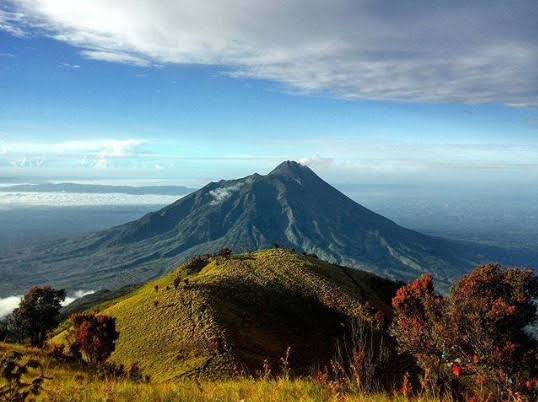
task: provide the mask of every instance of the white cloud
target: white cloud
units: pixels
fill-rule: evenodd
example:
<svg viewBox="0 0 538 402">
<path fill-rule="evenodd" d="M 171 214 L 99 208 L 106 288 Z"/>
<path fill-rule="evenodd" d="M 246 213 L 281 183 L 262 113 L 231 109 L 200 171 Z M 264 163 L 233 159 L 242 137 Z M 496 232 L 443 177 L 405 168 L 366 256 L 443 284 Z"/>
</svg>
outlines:
<svg viewBox="0 0 538 402">
<path fill-rule="evenodd" d="M 77 299 L 94 293 L 96 292 L 93 290 L 77 290 L 71 296 L 67 296 L 62 304 L 62 306 L 66 306 L 70 304 Z"/>
<path fill-rule="evenodd" d="M 103 155 L 99 155 L 93 163 L 93 167 L 97 169 L 105 169 L 109 168 L 110 164 L 110 163 L 107 158 Z"/>
<path fill-rule="evenodd" d="M 11 166 L 17 168 L 40 168 L 44 166 L 45 166 L 45 161 L 42 159 L 33 159 L 24 157 L 24 158 L 17 160 L 10 161 Z"/>
<path fill-rule="evenodd" d="M 64 62 L 59 65 L 61 68 L 70 69 L 77 70 L 75 69 L 80 69 L 81 66 L 77 64 L 73 64 Z"/>
<path fill-rule="evenodd" d="M 333 164 L 334 160 L 334 158 L 323 157 L 319 156 L 313 156 L 315 157 L 300 158 L 299 163 L 310 167 L 314 169 L 324 170 L 328 168 Z"/>
<path fill-rule="evenodd" d="M 78 154 L 101 155 L 112 157 L 124 157 L 130 155 L 140 146 L 147 142 L 141 139 L 94 139 L 92 140 L 74 140 L 58 142 L 47 142 L 33 141 L 29 142 L 0 140 L 0 145 L 5 152 L 36 154 L 36 153 L 43 154 L 66 155 Z"/>
<path fill-rule="evenodd" d="M 211 0 L 154 2 L 150 0 L 92 0 L 8 0 L 14 11 L 0 19 L 0 29 L 17 32 L 31 25 L 59 40 L 77 47 L 85 57 L 140 66 L 169 63 L 183 64 L 192 63 L 226 66 L 226 71 L 234 76 L 267 79 L 284 83 L 301 92 L 326 92 L 342 98 L 426 102 L 462 102 L 467 103 L 498 102 L 520 106 L 538 104 L 538 50 L 535 1 L 530 0 L 516 3 L 483 1 L 465 2 L 432 2 L 419 0 L 411 2 L 341 0 L 337 1 L 310 0 L 284 1 L 250 0 L 232 0 L 216 2 Z"/>
<path fill-rule="evenodd" d="M 166 195 L 154 195 L 150 194 L 140 195 L 113 193 L 103 193 L 99 194 L 83 193 L 36 192 L 2 192 L 0 196 L 0 209 L 6 210 L 24 207 L 51 207 L 55 208 L 68 207 L 97 206 L 125 206 L 148 205 L 163 206 L 168 205 L 178 200 L 182 196 Z"/>
<path fill-rule="evenodd" d="M 0 298 L 0 318 L 4 317 L 9 314 L 16 308 L 17 308 L 20 302 L 22 296 L 11 296 L 4 298 Z"/>
<path fill-rule="evenodd" d="M 230 186 L 217 188 L 208 192 L 213 198 L 209 205 L 217 205 L 223 202 L 231 196 L 233 192 L 237 191 L 242 187 L 244 183 L 240 182 Z"/>
<path fill-rule="evenodd" d="M 23 296 L 21 294 L 16 296 L 9 296 L 5 298 L 0 298 L 0 319 L 8 315 L 16 308 L 17 308 Z M 91 290 L 86 291 L 84 290 L 76 290 L 71 296 L 67 296 L 61 306 L 66 306 L 70 304 L 77 299 L 87 295 L 95 293 L 95 291 Z"/>
<path fill-rule="evenodd" d="M 82 55 L 90 59 L 111 62 L 129 64 L 146 67 L 151 65 L 150 62 L 140 57 L 134 56 L 126 53 L 118 52 L 103 51 L 89 50 L 80 51 Z"/>
<path fill-rule="evenodd" d="M 8 161 L 10 165 L 16 168 L 40 168 L 48 164 L 49 161 L 58 159 L 63 160 L 74 158 L 79 161 L 80 166 L 100 169 L 104 169 L 112 166 L 114 160 L 130 158 L 137 155 L 141 146 L 145 145 L 147 141 L 140 139 L 111 139 L 77 140 L 58 142 L 25 141 L 25 142 L 0 140 L 0 154 Z"/>
<path fill-rule="evenodd" d="M 9 33 L 17 37 L 22 37 L 26 36 L 26 32 L 22 27 L 24 24 L 23 17 L 25 16 L 21 13 L 14 12 L 12 11 L 4 10 L 0 8 L 0 29 Z"/>
</svg>

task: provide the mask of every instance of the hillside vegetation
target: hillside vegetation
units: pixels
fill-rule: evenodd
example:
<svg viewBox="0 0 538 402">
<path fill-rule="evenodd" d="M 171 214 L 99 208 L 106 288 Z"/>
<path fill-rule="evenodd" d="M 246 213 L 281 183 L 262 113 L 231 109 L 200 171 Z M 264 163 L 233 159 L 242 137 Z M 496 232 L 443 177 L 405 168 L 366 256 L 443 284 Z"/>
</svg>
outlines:
<svg viewBox="0 0 538 402">
<path fill-rule="evenodd" d="M 250 254 L 239 255 L 229 258 L 213 258 L 204 266 L 193 267 L 187 264 L 167 276 L 149 283 L 118 302 L 104 309 L 102 313 L 116 318 L 117 327 L 121 336 L 111 360 L 128 365 L 137 361 L 155 382 L 189 377 L 224 378 L 261 370 L 265 360 L 276 367 L 289 348 L 291 370 L 304 373 L 316 364 L 326 363 L 334 354 L 334 345 L 353 317 L 369 317 L 371 311 L 380 311 L 390 315 L 390 301 L 398 284 L 364 272 L 338 266 L 281 249 L 273 249 Z"/>
<path fill-rule="evenodd" d="M 36 336 L 43 328 L 48 334 L 59 322 L 52 317 L 42 319 L 40 311 L 59 314 L 63 290 L 34 287 L 25 296 L 4 327 L 4 338 L 21 343 L 28 342 L 42 350 L 1 343 L 0 350 L 0 395 L 32 392 L 47 400 L 143 400 L 153 401 L 170 400 L 246 400 L 355 401 L 434 396 L 441 400 L 534 402 L 538 397 L 538 366 L 537 343 L 525 330 L 537 320 L 538 279 L 533 270 L 504 267 L 492 264 L 479 266 L 458 281 L 446 297 L 437 293 L 430 274 L 406 285 L 322 261 L 313 255 L 304 255 L 278 248 L 233 256 L 230 249 L 223 249 L 216 255 L 197 256 L 166 276 L 135 289 L 118 293 L 118 298 L 110 300 L 95 299 L 93 311 L 72 315 L 45 344 Z M 7 401 L 21 401 L 25 398 L 9 397 Z"/>
<path fill-rule="evenodd" d="M 49 379 L 45 381 L 42 393 L 35 400 L 40 401 L 66 402 L 70 401 L 85 402 L 172 402 L 237 402 L 242 400 L 246 402 L 286 402 L 290 401 L 315 402 L 333 401 L 344 402 L 366 402 L 405 401 L 403 397 L 393 397 L 389 395 L 353 394 L 339 395 L 325 385 L 309 380 L 261 379 L 243 379 L 212 381 L 208 380 L 194 381 L 187 380 L 175 382 L 140 384 L 127 381 L 105 380 L 97 378 L 75 364 L 60 363 L 53 359 L 43 350 L 0 342 L 0 356 L 15 351 L 38 360 L 45 369 L 45 374 Z M 39 375 L 39 370 L 31 370 L 24 380 L 30 379 L 35 375 Z M 416 402 L 429 402 L 429 399 L 417 398 Z M 0 388 L 4 380 L 0 377 Z"/>
</svg>

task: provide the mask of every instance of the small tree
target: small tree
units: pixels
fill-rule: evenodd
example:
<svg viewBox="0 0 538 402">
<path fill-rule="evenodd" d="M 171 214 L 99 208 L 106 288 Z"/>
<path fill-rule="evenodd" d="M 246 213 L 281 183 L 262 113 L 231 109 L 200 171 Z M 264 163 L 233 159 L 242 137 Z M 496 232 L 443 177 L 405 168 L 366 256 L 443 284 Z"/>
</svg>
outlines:
<svg viewBox="0 0 538 402">
<path fill-rule="evenodd" d="M 42 347 L 46 339 L 48 332 L 57 326 L 58 322 L 59 313 L 62 306 L 61 304 L 65 299 L 65 290 L 56 290 L 48 286 L 42 287 L 32 287 L 28 293 L 22 299 L 18 308 L 15 309 L 13 313 L 14 326 L 18 328 L 24 335 L 30 337 L 31 346 Z"/>
<path fill-rule="evenodd" d="M 87 314 L 77 314 L 70 317 L 73 324 L 75 342 L 79 346 L 81 351 L 86 357 L 89 363 L 96 365 L 105 361 L 115 349 L 116 343 L 119 337 L 119 332 L 116 331 L 116 327 L 115 318 L 104 315 L 98 315 L 94 313 Z"/>
</svg>

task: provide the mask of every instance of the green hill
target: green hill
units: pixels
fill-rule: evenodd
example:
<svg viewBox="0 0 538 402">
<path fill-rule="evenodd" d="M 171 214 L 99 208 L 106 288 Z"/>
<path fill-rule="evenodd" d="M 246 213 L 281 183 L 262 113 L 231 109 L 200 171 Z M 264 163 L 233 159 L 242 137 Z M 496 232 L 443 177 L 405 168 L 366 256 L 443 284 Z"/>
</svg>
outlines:
<svg viewBox="0 0 538 402">
<path fill-rule="evenodd" d="M 331 264 L 281 249 L 273 249 L 228 258 L 213 258 L 204 266 L 184 265 L 175 272 L 144 286 L 104 309 L 102 313 L 116 317 L 121 336 L 112 360 L 128 365 L 137 361 L 155 381 L 175 380 L 188 377 L 224 378 L 243 373 L 253 373 L 262 368 L 265 358 L 274 368 L 280 364 L 280 359 L 290 346 L 290 367 L 297 373 L 306 372 L 314 366 L 325 363 L 333 356 L 335 344 L 353 317 L 366 317 L 373 311 L 381 310 L 390 315 L 389 301 L 397 287 L 396 283 L 368 273 Z M 176 289 L 173 282 L 176 277 L 181 278 L 181 284 Z"/>
</svg>

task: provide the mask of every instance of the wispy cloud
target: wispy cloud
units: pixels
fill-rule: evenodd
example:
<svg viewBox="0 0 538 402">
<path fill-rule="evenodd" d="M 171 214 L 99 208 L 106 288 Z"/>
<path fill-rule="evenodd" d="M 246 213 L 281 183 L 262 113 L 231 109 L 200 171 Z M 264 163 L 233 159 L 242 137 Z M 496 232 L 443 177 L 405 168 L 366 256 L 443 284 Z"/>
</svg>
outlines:
<svg viewBox="0 0 538 402">
<path fill-rule="evenodd" d="M 19 168 L 40 168 L 45 166 L 48 162 L 53 161 L 62 160 L 66 161 L 75 159 L 79 161 L 79 165 L 85 167 L 91 167 L 102 169 L 110 167 L 113 161 L 136 156 L 139 151 L 140 147 L 148 142 L 142 139 L 110 139 L 76 140 L 57 142 L 29 141 L 12 141 L 0 139 L 0 155 L 14 167 Z"/>
<path fill-rule="evenodd" d="M 225 187 L 220 187 L 210 191 L 209 193 L 213 198 L 209 205 L 217 205 L 221 203 L 230 198 L 233 193 L 237 191 L 243 186 L 242 182 L 237 183 L 237 184 Z"/>
<path fill-rule="evenodd" d="M 61 154 L 65 155 L 74 154 L 80 154 L 103 155 L 113 157 L 123 157 L 129 155 L 138 147 L 146 143 L 143 139 L 130 138 L 132 139 L 103 139 L 81 140 L 73 140 L 57 142 L 33 141 L 10 141 L 6 139 L 0 140 L 0 144 L 5 152 L 22 153 L 56 154 Z"/>
<path fill-rule="evenodd" d="M 304 157 L 300 159 L 299 158 L 299 163 L 310 167 L 314 169 L 317 169 L 324 170 L 328 168 L 333 164 L 334 160 L 334 158 L 324 157 L 322 157 L 318 155 L 311 157 Z"/>
<path fill-rule="evenodd" d="M 34 159 L 25 157 L 24 158 L 10 161 L 11 166 L 17 168 L 39 168 L 44 167 L 46 163 L 43 159 L 37 158 Z"/>
<path fill-rule="evenodd" d="M 81 66 L 78 64 L 73 64 L 64 62 L 64 63 L 59 64 L 59 67 L 67 69 L 74 69 L 72 70 L 80 69 Z"/>
<path fill-rule="evenodd" d="M 24 14 L 0 8 L 0 29 L 13 35 L 17 37 L 22 37 L 26 36 L 26 32 L 24 28 Z"/>
<path fill-rule="evenodd" d="M 150 66 L 151 62 L 141 57 L 122 52 L 118 52 L 98 50 L 84 50 L 80 53 L 87 58 L 97 60 L 109 62 L 129 64 L 145 67 Z"/>
<path fill-rule="evenodd" d="M 344 98 L 421 102 L 484 103 L 490 102 L 521 106 L 538 105 L 538 24 L 538 9 L 534 0 L 511 2 L 472 1 L 433 2 L 420 0 L 411 2 L 342 0 L 338 1 L 298 1 L 232 0 L 224 2 L 178 0 L 164 4 L 148 0 L 85 1 L 63 0 L 7 0 L 12 12 L 0 14 L 0 28 L 19 35 L 29 26 L 37 27 L 40 32 L 77 47 L 86 58 L 144 66 L 169 63 L 181 64 L 192 63 L 226 66 L 226 71 L 233 76 L 266 79 L 284 83 L 296 91 L 307 93 L 325 93 Z"/>
</svg>

